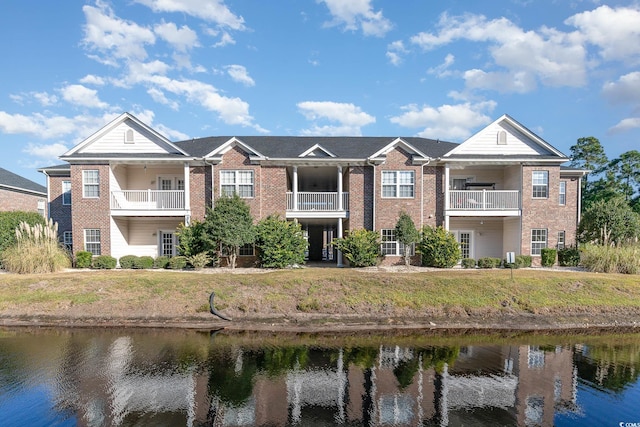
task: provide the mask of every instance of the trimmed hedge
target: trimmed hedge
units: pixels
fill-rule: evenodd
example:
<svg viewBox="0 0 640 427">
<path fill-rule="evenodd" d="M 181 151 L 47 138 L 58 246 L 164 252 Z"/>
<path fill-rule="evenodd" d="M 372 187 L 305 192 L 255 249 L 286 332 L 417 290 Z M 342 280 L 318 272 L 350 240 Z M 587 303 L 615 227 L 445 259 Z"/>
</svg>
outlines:
<svg viewBox="0 0 640 427">
<path fill-rule="evenodd" d="M 580 250 L 576 247 L 565 247 L 565 248 L 558 250 L 557 256 L 558 258 L 558 266 L 578 266 L 580 263 Z"/>
<path fill-rule="evenodd" d="M 477 267 L 476 266 L 476 260 L 472 258 L 463 258 L 461 261 L 461 266 L 466 269 L 473 268 Z"/>
<path fill-rule="evenodd" d="M 92 260 L 93 256 L 91 252 L 85 251 L 78 251 L 75 256 L 75 267 L 78 268 L 90 268 L 92 265 Z"/>
<path fill-rule="evenodd" d="M 139 269 L 150 269 L 154 266 L 154 261 L 153 257 L 149 256 L 139 256 L 134 262 L 134 268 Z"/>
<path fill-rule="evenodd" d="M 183 256 L 176 256 L 169 258 L 168 267 L 166 268 L 177 270 L 183 269 L 187 266 L 187 261 L 185 257 Z"/>
<path fill-rule="evenodd" d="M 154 260 L 153 264 L 153 268 L 162 269 L 168 268 L 170 258 L 166 256 L 159 256 Z"/>
<path fill-rule="evenodd" d="M 97 256 L 93 259 L 92 268 L 97 269 L 114 269 L 117 264 L 117 259 L 113 257 L 106 255 Z"/>
<path fill-rule="evenodd" d="M 550 248 L 542 248 L 541 251 L 541 265 L 544 267 L 550 267 L 554 265 L 556 261 L 556 257 L 557 253 L 556 249 Z"/>
<path fill-rule="evenodd" d="M 125 255 L 119 259 L 119 263 L 121 268 L 124 269 L 131 269 L 135 268 L 135 263 L 138 257 L 134 255 Z"/>
<path fill-rule="evenodd" d="M 479 258 L 477 264 L 479 268 L 483 268 L 487 269 L 496 268 L 500 267 L 501 263 L 501 259 L 499 258 L 488 257 Z"/>
<path fill-rule="evenodd" d="M 507 263 L 506 259 L 503 260 L 503 264 L 504 268 L 516 268 L 514 269 L 522 268 L 531 267 L 532 263 L 532 257 L 528 255 L 516 255 L 515 259 L 515 263 Z"/>
</svg>

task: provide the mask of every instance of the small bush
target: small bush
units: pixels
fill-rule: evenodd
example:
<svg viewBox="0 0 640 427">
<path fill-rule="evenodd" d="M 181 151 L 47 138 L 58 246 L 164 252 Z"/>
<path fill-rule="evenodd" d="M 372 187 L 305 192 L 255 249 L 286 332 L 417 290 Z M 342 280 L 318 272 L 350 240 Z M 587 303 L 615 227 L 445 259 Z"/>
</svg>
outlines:
<svg viewBox="0 0 640 427">
<path fill-rule="evenodd" d="M 194 268 L 199 269 L 204 267 L 211 262 L 211 257 L 205 252 L 200 252 L 200 253 L 186 257 L 186 262 Z"/>
<path fill-rule="evenodd" d="M 332 245 L 342 252 L 344 257 L 347 259 L 352 267 L 364 267 L 377 265 L 380 258 L 380 242 L 378 232 L 362 229 L 355 229 L 348 233 L 345 237 L 341 238 L 333 239 Z"/>
<path fill-rule="evenodd" d="M 559 249 L 557 253 L 558 261 L 558 266 L 578 266 L 580 263 L 580 250 L 576 247 L 566 247 L 562 249 Z"/>
<path fill-rule="evenodd" d="M 259 222 L 256 228 L 257 235 L 256 244 L 259 250 L 258 255 L 262 266 L 268 268 L 283 268 L 294 265 L 304 263 L 305 251 L 308 245 L 299 223 L 282 219 L 276 216 L 269 216 Z"/>
<path fill-rule="evenodd" d="M 551 267 L 555 264 L 556 260 L 557 253 L 556 249 L 550 248 L 542 248 L 541 251 L 541 265 L 544 267 Z"/>
<path fill-rule="evenodd" d="M 162 269 L 168 268 L 170 258 L 166 256 L 159 256 L 154 260 L 153 264 L 153 268 Z"/>
<path fill-rule="evenodd" d="M 92 264 L 92 268 L 99 269 L 114 269 L 117 264 L 117 259 L 113 257 L 106 255 L 99 255 L 101 256 L 96 256 L 93 260 Z"/>
<path fill-rule="evenodd" d="M 134 268 L 139 269 L 148 269 L 152 268 L 154 264 L 154 260 L 153 257 L 149 256 L 139 256 L 134 262 Z"/>
<path fill-rule="evenodd" d="M 93 256 L 91 252 L 85 251 L 77 251 L 75 257 L 75 267 L 78 268 L 90 268 L 92 264 L 92 260 Z"/>
<path fill-rule="evenodd" d="M 463 268 L 467 269 L 476 267 L 476 260 L 472 258 L 464 258 L 461 260 L 461 264 Z"/>
<path fill-rule="evenodd" d="M 137 256 L 133 255 L 125 255 L 119 259 L 119 263 L 121 268 L 126 269 L 131 269 L 135 268 L 135 263 L 138 258 Z"/>
<path fill-rule="evenodd" d="M 461 256 L 461 252 L 459 244 L 456 240 L 454 235 L 446 230 L 442 227 L 433 228 L 426 225 L 421 232 L 421 239 L 418 246 L 418 250 L 422 257 L 422 265 L 425 266 L 440 268 L 450 268 L 457 264 Z"/>
<path fill-rule="evenodd" d="M 185 268 L 187 264 L 187 259 L 183 256 L 176 256 L 169 258 L 168 266 L 167 268 L 176 270 L 180 270 Z"/>
<path fill-rule="evenodd" d="M 500 267 L 501 263 L 501 259 L 499 258 L 488 257 L 479 258 L 477 263 L 479 268 L 487 268 L 487 269 Z"/>
<path fill-rule="evenodd" d="M 532 263 L 532 257 L 528 255 L 517 255 L 515 259 L 516 267 L 517 268 L 524 268 L 531 267 Z"/>
<path fill-rule="evenodd" d="M 41 224 L 44 226 L 46 222 L 42 215 L 35 212 L 11 211 L 6 212 L 0 212 L 0 256 L 4 250 L 16 243 L 16 231 L 22 222 L 33 226 L 37 224 Z"/>
</svg>

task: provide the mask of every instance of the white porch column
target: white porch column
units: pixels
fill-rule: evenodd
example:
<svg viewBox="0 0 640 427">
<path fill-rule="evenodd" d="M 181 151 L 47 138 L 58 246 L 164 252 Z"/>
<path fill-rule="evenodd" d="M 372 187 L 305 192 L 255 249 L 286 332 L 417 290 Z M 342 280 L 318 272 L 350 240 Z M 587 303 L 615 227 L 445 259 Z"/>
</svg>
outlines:
<svg viewBox="0 0 640 427">
<path fill-rule="evenodd" d="M 449 229 L 449 214 L 448 214 L 450 206 L 450 191 L 449 187 L 450 175 L 450 169 L 449 164 L 445 164 L 444 175 L 444 211 L 445 209 L 444 216 L 444 229 L 448 231 Z"/>
<path fill-rule="evenodd" d="M 342 211 L 344 209 L 343 204 L 343 183 L 342 166 L 338 166 L 337 169 L 338 172 L 337 181 L 338 211 Z"/>
<path fill-rule="evenodd" d="M 293 209 L 294 211 L 298 211 L 298 173 L 297 166 L 293 166 L 293 181 L 292 185 Z"/>
<path fill-rule="evenodd" d="M 190 168 L 188 162 L 184 162 L 184 205 L 185 203 L 184 209 L 186 210 L 185 221 L 185 225 L 189 225 L 191 217 L 190 200 Z"/>
<path fill-rule="evenodd" d="M 340 217 L 338 220 L 337 238 L 343 238 L 343 227 L 342 220 Z M 343 267 L 343 260 L 342 253 L 339 249 L 337 252 L 337 266 L 339 267 Z"/>
</svg>

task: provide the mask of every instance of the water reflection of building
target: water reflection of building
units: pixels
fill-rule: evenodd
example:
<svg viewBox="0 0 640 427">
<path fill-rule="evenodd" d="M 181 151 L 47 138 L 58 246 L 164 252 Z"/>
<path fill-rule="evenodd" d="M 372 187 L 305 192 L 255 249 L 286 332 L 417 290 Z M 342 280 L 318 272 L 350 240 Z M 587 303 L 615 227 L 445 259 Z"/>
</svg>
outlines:
<svg viewBox="0 0 640 427">
<path fill-rule="evenodd" d="M 85 367 L 75 372 L 72 384 L 58 390 L 57 402 L 66 409 L 75 412 L 79 426 L 139 424 L 141 420 L 151 424 L 199 426 L 285 426 L 364 425 L 375 426 L 488 424 L 492 425 L 553 426 L 556 411 L 576 411 L 576 374 L 573 363 L 573 350 L 567 347 L 493 346 L 464 347 L 448 353 L 440 348 L 424 350 L 395 347 L 374 349 L 372 357 L 368 359 L 344 350 L 307 349 L 304 359 L 281 371 L 267 373 L 256 354 L 235 349 L 222 361 L 218 359 L 180 361 L 178 355 L 141 354 L 130 337 L 120 337 L 111 342 L 108 348 L 86 350 L 76 353 L 72 364 Z M 224 377 L 226 392 L 217 384 Z M 150 364 L 156 367 L 150 372 L 146 369 Z M 246 395 L 241 390 L 248 384 Z"/>
</svg>

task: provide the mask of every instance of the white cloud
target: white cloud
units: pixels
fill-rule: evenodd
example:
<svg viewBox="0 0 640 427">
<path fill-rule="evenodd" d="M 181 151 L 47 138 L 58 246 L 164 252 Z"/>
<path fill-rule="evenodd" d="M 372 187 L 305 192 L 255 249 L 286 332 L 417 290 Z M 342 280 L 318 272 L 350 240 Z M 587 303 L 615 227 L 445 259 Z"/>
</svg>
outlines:
<svg viewBox="0 0 640 427">
<path fill-rule="evenodd" d="M 614 8 L 604 5 L 592 11 L 586 11 L 575 15 L 564 21 L 568 25 L 572 25 L 579 29 L 586 41 L 600 48 L 600 56 L 606 60 L 616 60 L 636 64 L 640 61 L 640 6 L 635 6 Z"/>
<path fill-rule="evenodd" d="M 310 129 L 303 130 L 303 134 L 308 135 L 349 135 L 358 136 L 362 134 L 361 127 L 376 122 L 376 118 L 364 112 L 358 107 L 350 103 L 340 103 L 328 101 L 319 102 L 311 101 L 297 103 L 300 112 L 308 119 L 313 121 L 322 120 L 338 123 L 337 125 L 329 125 L 319 126 L 316 124 Z"/>
<path fill-rule="evenodd" d="M 11 100 L 19 104 L 23 105 L 27 102 L 30 102 L 32 99 L 42 106 L 47 107 L 51 106 L 57 103 L 59 99 L 55 95 L 44 92 L 38 92 L 32 91 L 32 92 L 17 94 L 10 94 L 9 96 Z"/>
<path fill-rule="evenodd" d="M 484 71 L 477 73 L 475 69 L 468 77 L 471 84 L 480 89 L 496 89 L 498 79 L 506 77 L 513 80 L 506 82 L 506 87 L 501 90 L 505 92 L 516 90 L 523 93 L 535 89 L 535 82 L 539 81 L 548 86 L 584 86 L 587 81 L 586 48 L 581 44 L 582 38 L 577 32 L 567 33 L 544 27 L 536 31 L 524 31 L 506 18 L 490 20 L 483 16 L 469 14 L 453 17 L 443 13 L 437 25 L 438 31 L 434 33 L 423 32 L 412 37 L 410 41 L 427 51 L 460 40 L 489 44 L 488 51 L 494 61 L 494 65 L 505 69 L 501 71 Z"/>
<path fill-rule="evenodd" d="M 255 82 L 248 74 L 247 69 L 243 66 L 233 64 L 235 65 L 230 65 L 226 67 L 228 73 L 231 78 L 235 81 L 243 84 L 246 86 L 254 86 Z"/>
<path fill-rule="evenodd" d="M 487 72 L 477 69 L 467 70 L 463 75 L 468 89 L 488 89 L 497 91 L 503 93 L 528 93 L 535 89 L 537 85 L 535 78 L 532 74 L 524 71 L 498 72 Z"/>
<path fill-rule="evenodd" d="M 614 104 L 625 103 L 631 103 L 640 105 L 640 71 L 635 71 L 620 77 L 617 82 L 609 82 L 605 83 L 602 90 L 604 97 Z"/>
<path fill-rule="evenodd" d="M 111 8 L 102 2 L 97 2 L 97 7 L 87 5 L 83 6 L 86 20 L 83 43 L 90 50 L 97 51 L 106 57 L 93 56 L 103 62 L 111 65 L 118 59 L 129 59 L 144 60 L 147 56 L 145 45 L 155 43 L 155 37 L 152 30 L 132 22 L 128 22 L 115 16 Z"/>
<path fill-rule="evenodd" d="M 393 26 L 391 22 L 383 16 L 382 11 L 375 12 L 370 4 L 372 0 L 317 0 L 326 4 L 333 18 L 331 22 L 326 23 L 327 26 L 344 25 L 345 30 L 354 31 L 361 29 L 365 36 L 376 36 L 381 37 L 391 30 Z"/>
<path fill-rule="evenodd" d="M 147 90 L 147 92 L 151 97 L 154 101 L 160 104 L 166 105 L 173 110 L 177 111 L 179 108 L 179 103 L 176 101 L 169 100 L 163 92 L 157 88 L 153 87 Z"/>
<path fill-rule="evenodd" d="M 614 126 L 609 129 L 608 132 L 610 134 L 615 134 L 624 133 L 636 129 L 640 128 L 640 117 L 633 118 L 626 118 L 622 120 Z"/>
<path fill-rule="evenodd" d="M 398 116 L 392 117 L 390 121 L 406 128 L 425 128 L 416 135 L 434 139 L 464 140 L 471 135 L 473 129 L 490 123 L 492 119 L 485 113 L 491 113 L 497 104 L 493 101 L 486 101 L 474 104 L 468 103 L 453 105 L 444 105 L 437 107 L 433 107 L 426 105 L 420 107 L 414 104 L 407 105 L 402 108 L 405 112 Z"/>
<path fill-rule="evenodd" d="M 452 72 L 448 69 L 455 63 L 455 56 L 452 54 L 447 54 L 442 64 L 439 64 L 438 66 L 430 68 L 427 71 L 428 74 L 432 74 L 438 77 L 444 77 L 449 76 Z"/>
<path fill-rule="evenodd" d="M 216 24 L 222 27 L 227 27 L 234 30 L 244 30 L 245 27 L 243 18 L 232 13 L 222 0 L 135 0 L 135 1 L 148 7 L 155 12 L 171 12 L 184 13 Z"/>
<path fill-rule="evenodd" d="M 64 100 L 74 105 L 92 108 L 99 108 L 103 109 L 109 106 L 106 102 L 101 101 L 98 96 L 96 90 L 87 88 L 87 87 L 80 85 L 68 85 L 59 90 L 61 93 Z"/>
<path fill-rule="evenodd" d="M 187 26 L 185 25 L 178 29 L 175 23 L 167 23 L 163 22 L 162 24 L 158 24 L 154 26 L 154 32 L 160 37 L 166 41 L 176 49 L 181 52 L 185 52 L 195 47 L 199 46 L 197 34 Z"/>
<path fill-rule="evenodd" d="M 233 45 L 236 43 L 234 39 L 228 32 L 224 31 L 221 32 L 215 29 L 209 28 L 204 29 L 204 33 L 212 37 L 218 37 L 220 34 L 220 41 L 217 42 L 212 46 L 216 48 L 223 47 L 229 45 Z"/>
<path fill-rule="evenodd" d="M 89 74 L 84 77 L 80 79 L 80 83 L 101 86 L 105 85 L 106 83 L 105 79 L 101 77 Z"/>
<path fill-rule="evenodd" d="M 107 123 L 113 120 L 119 114 L 111 113 L 106 113 L 100 116 L 80 115 L 73 117 L 68 117 L 57 115 L 47 115 L 39 113 L 35 113 L 29 116 L 18 114 L 10 114 L 0 110 L 0 132 L 8 134 L 22 134 L 33 135 L 43 139 L 52 139 L 70 136 L 78 141 L 92 134 Z"/>
<path fill-rule="evenodd" d="M 36 144 L 30 143 L 21 151 L 27 154 L 45 159 L 55 159 L 69 150 L 70 148 L 65 145 L 61 143 L 43 144 Z"/>
<path fill-rule="evenodd" d="M 400 40 L 399 41 L 395 41 L 391 43 L 387 46 L 387 50 L 386 55 L 389 60 L 393 65 L 397 66 L 401 64 L 402 60 L 402 55 L 407 53 L 407 49 L 404 47 L 404 43 Z"/>
</svg>

